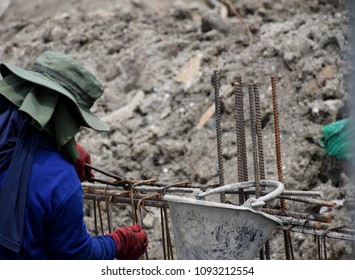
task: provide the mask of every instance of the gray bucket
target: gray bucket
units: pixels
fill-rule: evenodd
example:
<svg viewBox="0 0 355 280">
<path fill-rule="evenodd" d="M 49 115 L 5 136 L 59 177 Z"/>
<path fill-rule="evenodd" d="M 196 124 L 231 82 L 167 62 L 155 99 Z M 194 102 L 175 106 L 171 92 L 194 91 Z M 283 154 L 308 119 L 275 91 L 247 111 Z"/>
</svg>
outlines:
<svg viewBox="0 0 355 280">
<path fill-rule="evenodd" d="M 251 186 L 255 182 L 247 182 L 225 186 L 205 192 L 200 192 L 191 197 L 182 197 L 175 195 L 165 195 L 164 200 L 168 201 L 175 247 L 177 259 L 184 260 L 200 260 L 204 259 L 215 260 L 226 260 L 230 259 L 239 260 L 246 260 L 255 258 L 278 224 L 283 224 L 280 220 L 273 216 L 263 213 L 259 209 L 266 201 L 274 198 L 284 190 L 282 183 L 275 181 L 260 181 L 276 186 L 276 190 L 266 196 L 255 199 L 248 200 L 243 206 L 239 206 L 203 200 L 200 200 L 211 194 L 215 194 L 229 190 L 229 191 Z"/>
</svg>

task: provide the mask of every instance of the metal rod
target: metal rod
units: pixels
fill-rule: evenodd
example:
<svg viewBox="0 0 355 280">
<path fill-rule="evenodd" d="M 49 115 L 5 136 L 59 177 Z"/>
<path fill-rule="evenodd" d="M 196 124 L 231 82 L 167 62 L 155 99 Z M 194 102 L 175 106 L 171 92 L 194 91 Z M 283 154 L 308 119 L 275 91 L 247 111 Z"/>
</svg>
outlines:
<svg viewBox="0 0 355 280">
<path fill-rule="evenodd" d="M 166 248 L 165 237 L 164 220 L 163 214 L 163 210 L 164 209 L 160 208 L 161 225 L 162 237 L 163 248 L 163 252 L 164 260 L 168 259 L 167 258 Z"/>
<path fill-rule="evenodd" d="M 280 136 L 279 121 L 278 106 L 277 93 L 276 82 L 276 78 L 277 77 L 273 76 L 271 77 L 272 91 L 273 108 L 274 120 L 274 128 L 275 140 L 276 156 L 277 168 L 278 180 L 283 183 L 283 173 L 282 166 L 281 149 Z M 281 198 L 281 209 L 286 209 L 285 201 Z"/>
<path fill-rule="evenodd" d="M 237 83 L 234 84 L 235 104 L 235 108 L 236 130 L 237 152 L 237 158 L 238 178 L 238 182 L 246 181 L 245 179 L 245 175 L 247 171 L 244 170 L 247 169 L 245 163 L 245 159 L 244 157 L 246 153 L 245 150 L 245 132 L 244 109 L 243 99 L 242 84 L 242 78 L 237 76 Z M 242 188 L 239 192 L 239 204 L 243 204 L 245 200 L 244 190 Z"/>
<path fill-rule="evenodd" d="M 217 187 L 217 185 L 202 185 L 184 186 L 164 188 L 165 187 L 157 186 L 150 185 L 148 186 L 144 186 L 134 187 L 134 190 L 138 192 L 156 192 L 160 193 L 164 192 L 169 193 L 179 192 L 184 193 L 189 193 L 193 192 L 197 189 L 202 189 L 204 190 L 209 189 L 213 189 Z M 82 183 L 82 186 L 85 192 L 92 192 L 98 189 L 113 191 L 118 191 L 126 189 L 121 186 L 111 186 L 104 184 Z M 282 194 L 291 196 L 312 197 L 321 197 L 322 193 L 318 191 L 304 191 L 284 190 Z M 261 184 L 262 190 L 261 194 L 264 195 L 270 192 L 266 190 L 267 185 Z M 253 194 L 256 192 L 253 190 L 243 190 L 249 194 Z M 159 185 L 169 186 L 169 184 L 164 184 L 160 183 Z"/>
<path fill-rule="evenodd" d="M 258 156 L 260 178 L 260 180 L 264 180 L 266 178 L 265 173 L 264 155 L 263 140 L 262 128 L 261 117 L 260 98 L 259 91 L 259 85 L 258 83 L 254 83 L 253 88 L 254 86 L 254 95 L 255 111 L 256 131 L 257 138 Z"/>
<path fill-rule="evenodd" d="M 103 223 L 101 210 L 100 203 L 98 200 L 97 202 L 99 214 L 99 218 L 100 224 L 102 235 L 104 235 L 104 232 Z"/>
<path fill-rule="evenodd" d="M 300 226 L 308 227 L 316 229 L 321 229 L 322 227 L 322 223 L 317 221 L 312 221 L 307 219 L 303 219 L 291 217 L 287 217 L 275 215 L 278 218 L 282 221 L 283 225 L 287 225 Z M 286 229 L 285 231 L 287 231 Z"/>
<path fill-rule="evenodd" d="M 258 158 L 259 166 L 260 180 L 264 180 L 266 177 L 265 173 L 264 154 L 262 125 L 261 116 L 260 96 L 259 91 L 259 83 L 254 83 L 253 88 L 254 86 L 254 100 L 255 108 L 256 130 L 257 137 L 258 153 Z M 271 259 L 271 247 L 270 242 L 268 239 L 265 243 L 264 247 L 265 249 L 261 252 L 262 256 L 269 260 Z M 265 189 L 264 187 L 263 190 Z"/>
<path fill-rule="evenodd" d="M 110 206 L 109 201 L 107 195 L 107 189 L 105 195 L 106 211 L 107 216 L 108 228 L 109 232 L 111 232 L 112 231 L 111 226 L 110 210 Z"/>
<path fill-rule="evenodd" d="M 130 197 L 113 196 L 110 198 L 111 203 L 123 204 L 130 205 L 132 206 L 132 202 L 135 206 L 136 205 L 140 202 L 138 201 L 142 198 L 135 198 L 131 199 Z M 153 200 L 152 199 L 145 201 L 145 203 L 146 206 L 158 207 L 163 207 L 166 202 L 159 200 Z M 99 201 L 104 201 L 105 199 L 104 195 L 92 194 L 84 194 L 84 199 L 92 199 L 94 198 Z"/>
<path fill-rule="evenodd" d="M 279 196 L 280 198 L 295 201 L 302 202 L 310 204 L 314 204 L 320 206 L 335 207 L 336 205 L 336 203 L 334 202 L 321 200 L 312 198 L 302 197 L 297 197 L 285 195 L 284 196 L 283 194 Z"/>
<path fill-rule="evenodd" d="M 290 242 L 289 244 L 290 252 L 290 256 L 293 261 L 294 259 L 294 254 L 292 242 L 291 237 L 291 231 L 289 230 L 285 231 L 287 232 L 288 240 Z M 289 229 L 293 227 L 291 225 L 291 227 Z"/>
<path fill-rule="evenodd" d="M 125 178 L 123 176 L 114 174 L 112 173 L 99 168 L 91 165 L 87 163 L 85 163 L 85 167 L 86 166 L 90 168 L 103 174 L 118 180 L 124 180 Z"/>
<path fill-rule="evenodd" d="M 302 219 L 312 220 L 326 223 L 330 223 L 332 222 L 332 218 L 323 216 L 316 214 L 311 213 L 309 214 L 305 213 L 293 212 L 289 211 L 285 211 L 277 209 L 262 208 L 261 210 L 266 213 L 272 215 L 276 215 L 288 217 L 292 217 Z"/>
<path fill-rule="evenodd" d="M 327 231 L 326 229 L 306 228 L 302 226 L 294 226 L 290 228 L 290 231 L 298 233 L 314 235 L 326 236 L 327 238 L 331 238 L 343 240 L 351 241 L 355 242 L 355 235 L 353 235 L 346 233 L 337 232 L 331 231 Z M 281 226 L 277 226 L 277 229 L 286 230 L 290 227 L 289 226 L 283 225 Z"/>
<path fill-rule="evenodd" d="M 96 203 L 96 199 L 93 199 L 94 209 L 94 218 L 95 232 L 95 236 L 99 235 L 98 234 L 97 219 Z"/>
<path fill-rule="evenodd" d="M 261 193 L 260 182 L 259 164 L 258 157 L 257 137 L 256 128 L 255 111 L 254 90 L 253 84 L 251 82 L 248 87 L 249 100 L 250 118 L 251 135 L 252 141 L 253 158 L 254 174 L 256 197 L 259 198 Z"/>
<path fill-rule="evenodd" d="M 165 224 L 166 232 L 168 247 L 168 259 L 174 260 L 172 245 L 170 233 L 169 226 L 167 210 L 167 205 L 164 205 L 163 209 L 165 220 Z"/>
<path fill-rule="evenodd" d="M 212 79 L 214 88 L 215 98 L 215 108 L 216 124 L 217 144 L 218 166 L 218 170 L 219 182 L 220 186 L 224 186 L 224 171 L 223 156 L 222 139 L 221 118 L 221 105 L 219 92 L 220 90 L 220 71 L 218 70 L 214 70 L 213 77 Z M 223 192 L 221 195 L 220 193 L 220 198 L 221 202 L 225 202 L 225 195 Z"/>
<path fill-rule="evenodd" d="M 250 120 L 251 134 L 252 141 L 253 159 L 254 170 L 255 188 L 256 198 L 259 198 L 261 194 L 260 179 L 260 169 L 259 154 L 258 135 L 256 117 L 255 95 L 254 91 L 256 87 L 257 91 L 259 89 L 252 83 L 250 83 L 248 87 L 249 99 Z M 260 251 L 260 259 L 265 259 L 265 252 L 263 247 Z M 265 174 L 263 174 L 264 180 L 265 178 Z"/>
<path fill-rule="evenodd" d="M 282 182 L 283 182 L 283 178 L 282 163 L 281 154 L 280 133 L 279 127 L 278 108 L 277 97 L 276 80 L 276 76 L 271 76 L 272 92 L 273 107 L 274 123 L 275 144 L 276 150 L 276 158 L 277 166 L 278 180 Z M 289 244 L 290 244 L 289 237 L 289 236 L 285 230 L 284 233 L 284 237 L 285 249 L 286 259 L 291 259 L 291 254 Z M 280 204 L 281 202 L 281 209 L 285 210 L 286 208 L 285 200 L 281 198 Z"/>
</svg>

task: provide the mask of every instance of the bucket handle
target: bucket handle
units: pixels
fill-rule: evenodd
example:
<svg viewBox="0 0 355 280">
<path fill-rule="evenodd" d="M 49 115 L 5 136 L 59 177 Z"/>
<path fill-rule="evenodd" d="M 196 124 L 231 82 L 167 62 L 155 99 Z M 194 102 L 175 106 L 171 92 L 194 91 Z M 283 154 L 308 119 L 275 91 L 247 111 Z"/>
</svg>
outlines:
<svg viewBox="0 0 355 280">
<path fill-rule="evenodd" d="M 271 192 L 265 195 L 258 198 L 253 198 L 249 199 L 245 202 L 243 206 L 248 206 L 254 208 L 263 206 L 266 202 L 271 200 L 277 197 L 283 192 L 285 188 L 283 183 L 278 181 L 270 180 L 260 180 L 260 186 L 270 187 L 274 187 L 276 189 Z M 200 199 L 213 194 L 218 194 L 226 192 L 236 191 L 240 189 L 245 188 L 255 187 L 255 181 L 245 181 L 247 182 L 242 182 L 225 185 L 217 188 L 206 190 L 208 191 L 202 191 L 194 194 L 197 199 Z"/>
</svg>

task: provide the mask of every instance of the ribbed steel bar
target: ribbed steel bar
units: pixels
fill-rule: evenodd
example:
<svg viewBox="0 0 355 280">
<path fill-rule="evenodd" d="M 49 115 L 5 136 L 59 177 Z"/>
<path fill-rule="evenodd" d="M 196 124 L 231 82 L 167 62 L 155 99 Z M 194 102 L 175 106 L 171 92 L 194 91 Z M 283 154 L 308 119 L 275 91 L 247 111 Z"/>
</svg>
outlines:
<svg viewBox="0 0 355 280">
<path fill-rule="evenodd" d="M 167 258 L 167 253 L 165 239 L 165 232 L 164 223 L 163 210 L 164 209 L 160 208 L 161 225 L 162 240 L 163 248 L 163 252 L 164 260 L 168 259 Z"/>
<path fill-rule="evenodd" d="M 98 231 L 97 220 L 97 216 L 96 203 L 96 199 L 93 199 L 94 215 L 94 219 L 95 233 L 94 231 L 96 237 L 97 235 L 98 237 Z"/>
<path fill-rule="evenodd" d="M 272 93 L 273 106 L 274 122 L 274 128 L 275 142 L 276 158 L 277 168 L 278 180 L 283 183 L 283 175 L 282 164 L 281 149 L 280 136 L 279 121 L 278 106 L 278 102 L 276 82 L 276 78 L 277 77 L 273 76 L 271 77 Z M 285 201 L 281 198 L 281 207 L 282 209 L 286 209 Z"/>
<path fill-rule="evenodd" d="M 303 197 L 297 197 L 285 195 L 281 194 L 283 195 L 278 196 L 282 199 L 285 199 L 295 201 L 311 204 L 314 204 L 320 206 L 335 207 L 336 205 L 336 203 L 331 201 L 327 201 L 318 199 Z"/>
<path fill-rule="evenodd" d="M 154 184 L 147 184 L 146 186 L 142 185 L 137 186 L 133 186 L 131 187 L 135 190 L 133 191 L 150 192 L 182 192 L 182 193 L 195 191 L 197 189 L 205 189 L 214 188 L 218 187 L 218 184 L 214 185 L 199 185 L 183 186 L 179 186 L 173 187 L 172 185 L 168 184 L 157 183 L 156 185 Z M 82 183 L 83 188 L 89 188 L 113 190 L 124 190 L 128 189 L 123 186 L 117 186 L 109 185 L 102 183 L 91 183 L 86 182 Z"/>
<path fill-rule="evenodd" d="M 212 79 L 214 89 L 215 97 L 215 108 L 216 130 L 217 146 L 218 166 L 218 170 L 219 182 L 220 186 L 224 186 L 224 170 L 223 155 L 222 138 L 221 117 L 221 104 L 219 92 L 220 90 L 220 70 L 214 70 L 213 76 Z M 225 202 L 225 195 L 223 192 L 221 195 L 220 193 L 220 198 L 221 202 Z"/>
<path fill-rule="evenodd" d="M 334 202 L 326 201 L 318 199 L 312 198 L 315 197 L 321 196 L 321 192 L 304 191 L 300 191 L 284 190 L 281 195 L 276 197 L 288 200 L 299 201 L 305 203 L 314 204 L 322 206 L 332 207 L 335 205 Z M 120 186 L 111 186 L 103 184 L 91 183 L 82 183 L 83 190 L 85 194 L 99 194 L 109 196 L 115 196 L 123 191 L 128 192 L 124 187 Z M 176 187 L 166 188 L 150 186 L 138 186 L 134 188 L 136 193 L 152 193 L 150 192 L 159 193 L 190 193 L 195 192 L 197 188 L 182 187 Z M 247 195 L 255 195 L 256 190 L 250 188 L 254 186 L 254 182 L 242 182 L 245 186 L 244 193 Z M 266 191 L 271 186 L 267 184 L 268 180 L 261 180 L 261 187 L 266 190 L 261 190 L 261 195 L 267 195 L 272 191 Z M 200 189 L 205 191 L 217 189 L 215 187 L 211 187 L 208 185 L 202 186 L 198 189 Z M 239 190 L 226 189 L 224 192 L 230 194 L 239 194 Z M 96 201 L 94 204 L 95 206 L 94 210 L 96 214 Z"/>
<path fill-rule="evenodd" d="M 248 86 L 249 103 L 250 119 L 251 134 L 252 142 L 253 161 L 254 171 L 254 177 L 255 183 L 256 197 L 259 198 L 261 193 L 260 180 L 259 165 L 258 154 L 256 125 L 255 114 L 255 108 L 254 91 L 254 87 L 252 83 L 251 82 Z"/>
<path fill-rule="evenodd" d="M 321 197 L 322 195 L 317 192 L 314 192 L 310 191 L 309 193 L 306 191 L 300 191 L 284 190 L 282 196 L 288 197 L 310 197 L 308 198 L 317 197 Z M 252 194 L 255 194 L 255 190 L 248 190 L 248 189 L 243 191 L 248 195 Z M 262 190 L 261 193 L 263 196 L 271 191 L 266 190 Z M 261 187 L 263 188 L 264 186 L 262 185 Z M 280 196 L 279 198 L 281 198 Z"/>
<path fill-rule="evenodd" d="M 176 187 L 166 188 L 150 186 L 140 186 L 133 188 L 137 192 L 147 192 L 170 193 L 192 193 L 198 189 L 205 190 L 212 189 L 216 189 L 207 184 L 206 186 L 200 186 L 200 188 L 190 187 Z M 282 198 L 292 200 L 299 200 L 305 203 L 313 203 L 313 197 L 318 197 L 322 196 L 322 193 L 315 191 L 300 191 L 284 190 L 278 198 Z M 97 190 L 106 191 L 111 194 L 111 192 L 120 191 L 126 190 L 121 186 L 109 186 L 104 184 L 82 183 L 83 188 L 84 192 L 89 193 L 96 192 Z M 247 188 L 253 188 L 253 184 L 249 182 L 244 182 L 246 185 L 244 192 L 249 195 L 255 195 L 255 190 Z M 266 195 L 270 193 L 265 187 L 269 187 L 266 182 L 268 180 L 261 180 L 261 187 L 265 189 L 261 191 L 261 195 Z M 240 191 L 227 190 L 226 193 L 233 194 L 237 193 Z M 335 202 L 327 202 L 327 206 L 333 207 Z M 323 200 L 315 200 L 316 204 L 320 201 L 323 203 Z"/>
<path fill-rule="evenodd" d="M 355 241 L 355 235 L 353 234 L 346 233 L 334 231 L 330 231 L 326 229 L 319 229 L 311 228 L 300 226 L 294 225 L 296 226 L 291 227 L 287 225 L 279 225 L 281 226 L 277 226 L 277 229 L 285 230 L 289 230 L 293 232 L 305 234 L 324 236 L 328 238 L 341 239 L 339 240 Z"/>
<path fill-rule="evenodd" d="M 105 200 L 106 208 L 106 213 L 107 217 L 108 227 L 109 232 L 111 232 L 112 231 L 111 222 L 110 208 L 110 204 L 108 198 L 107 200 L 107 195 Z"/>
<path fill-rule="evenodd" d="M 261 115 L 260 97 L 259 90 L 259 83 L 255 83 L 253 84 L 254 90 L 254 98 L 255 112 L 256 130 L 257 138 L 258 154 L 259 172 L 260 176 L 260 180 L 264 180 L 266 178 L 265 171 L 264 157 L 263 138 L 262 128 Z M 260 255 L 261 259 L 267 258 L 265 259 L 269 260 L 271 259 L 271 249 L 270 242 L 268 239 L 265 243 L 264 248 L 261 250 Z"/>
<path fill-rule="evenodd" d="M 129 205 L 130 206 L 132 202 L 136 207 L 142 198 L 133 198 L 120 196 L 116 195 L 112 195 L 111 197 L 110 195 L 110 202 L 113 203 L 117 203 Z M 162 207 L 167 203 L 161 200 L 160 200 L 149 199 L 144 202 L 144 206 L 158 207 Z M 84 199 L 95 199 L 98 201 L 105 201 L 105 195 L 101 194 L 94 194 L 84 193 Z"/>
<path fill-rule="evenodd" d="M 253 88 L 254 86 L 254 96 L 255 112 L 256 130 L 257 138 L 258 154 L 259 166 L 260 180 L 264 180 L 266 178 L 265 173 L 264 155 L 263 138 L 262 128 L 261 115 L 260 99 L 259 88 L 259 83 L 254 83 Z"/>
<path fill-rule="evenodd" d="M 290 217 L 308 220 L 312 220 L 327 223 L 331 223 L 332 219 L 331 217 L 328 217 L 312 213 L 306 214 L 308 213 L 302 213 L 290 211 L 284 211 L 279 209 L 275 209 L 263 208 L 261 210 L 266 213 L 268 214 L 281 216 Z"/>
<path fill-rule="evenodd" d="M 282 160 L 281 156 L 281 152 L 280 133 L 279 126 L 278 103 L 277 98 L 276 77 L 274 76 L 271 77 L 272 93 L 273 106 L 274 124 L 275 145 L 276 153 L 277 170 L 278 176 L 278 181 L 283 182 Z M 285 249 L 286 259 L 291 259 L 290 242 L 291 244 L 289 233 L 286 231 L 284 231 L 284 237 Z M 280 204 L 281 202 L 281 209 L 286 210 L 286 204 L 284 199 L 281 199 Z"/>
<path fill-rule="evenodd" d="M 97 201 L 98 210 L 99 214 L 99 218 L 101 230 L 102 235 L 104 235 L 104 233 L 103 222 L 101 209 L 100 202 L 98 199 Z"/>
<path fill-rule="evenodd" d="M 307 219 L 303 219 L 291 217 L 286 217 L 284 216 L 274 215 L 282 221 L 283 225 L 290 225 L 307 227 L 317 229 L 321 229 L 322 227 L 322 223 L 318 221 L 312 221 Z"/>
<path fill-rule="evenodd" d="M 244 110 L 243 98 L 242 85 L 242 78 L 237 76 L 237 81 L 234 85 L 235 105 L 235 110 L 236 130 L 237 152 L 237 160 L 238 178 L 238 182 L 246 181 L 245 176 L 247 171 L 247 167 L 245 163 L 246 161 L 245 133 Z M 245 200 L 244 190 L 242 188 L 239 192 L 239 204 L 243 204 Z"/>
</svg>

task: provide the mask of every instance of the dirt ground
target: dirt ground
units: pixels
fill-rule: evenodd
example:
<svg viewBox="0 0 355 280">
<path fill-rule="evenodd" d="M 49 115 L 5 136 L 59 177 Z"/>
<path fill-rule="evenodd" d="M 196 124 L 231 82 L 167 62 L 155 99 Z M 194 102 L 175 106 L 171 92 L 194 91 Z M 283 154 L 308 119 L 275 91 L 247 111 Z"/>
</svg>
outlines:
<svg viewBox="0 0 355 280">
<path fill-rule="evenodd" d="M 105 94 L 93 109 L 100 116 L 110 125 L 110 133 L 99 133 L 83 129 L 77 139 L 91 153 L 93 165 L 134 178 L 145 176 L 157 177 L 163 182 L 175 182 L 188 177 L 192 182 L 201 184 L 218 182 L 215 120 L 213 115 L 202 127 L 198 126 L 200 119 L 214 102 L 214 94 L 211 82 L 212 70 L 221 69 L 222 137 L 226 184 L 237 181 L 237 166 L 233 84 L 238 76 L 243 77 L 245 94 L 250 80 L 260 83 L 260 92 L 266 172 L 266 179 L 277 180 L 270 77 L 275 76 L 277 80 L 284 181 L 287 190 L 322 190 L 325 199 L 336 200 L 338 206 L 332 211 L 335 226 L 348 223 L 346 212 L 347 196 L 350 186 L 349 181 L 339 162 L 327 156 L 319 144 L 322 126 L 347 116 L 349 103 L 345 81 L 345 54 L 348 48 L 347 17 L 344 1 L 312 0 L 308 1 L 296 0 L 248 0 L 230 1 L 241 15 L 244 25 L 234 14 L 218 1 L 201 1 L 85 0 L 37 0 L 31 1 L 13 0 L 0 19 L 0 60 L 29 68 L 36 57 L 46 50 L 62 51 L 78 60 L 94 73 L 105 84 Z M 296 259 L 317 259 L 317 245 L 312 236 L 294 234 L 293 245 Z M 328 240 L 328 259 L 351 259 L 351 244 L 338 240 Z M 153 219 L 146 227 L 150 234 L 150 258 L 160 258 L 160 235 L 156 233 L 159 219 Z M 276 232 L 271 243 L 272 259 L 284 259 L 283 241 Z M 253 179 L 253 170 L 247 99 L 245 103 L 248 154 L 249 180 Z M 120 206 L 113 220 L 116 227 L 130 222 L 130 210 Z M 290 210 L 318 213 L 324 209 L 293 203 L 288 206 Z M 88 229 L 92 231 L 92 207 L 88 203 L 85 207 Z M 251 35 L 246 30 L 248 25 Z"/>
</svg>

